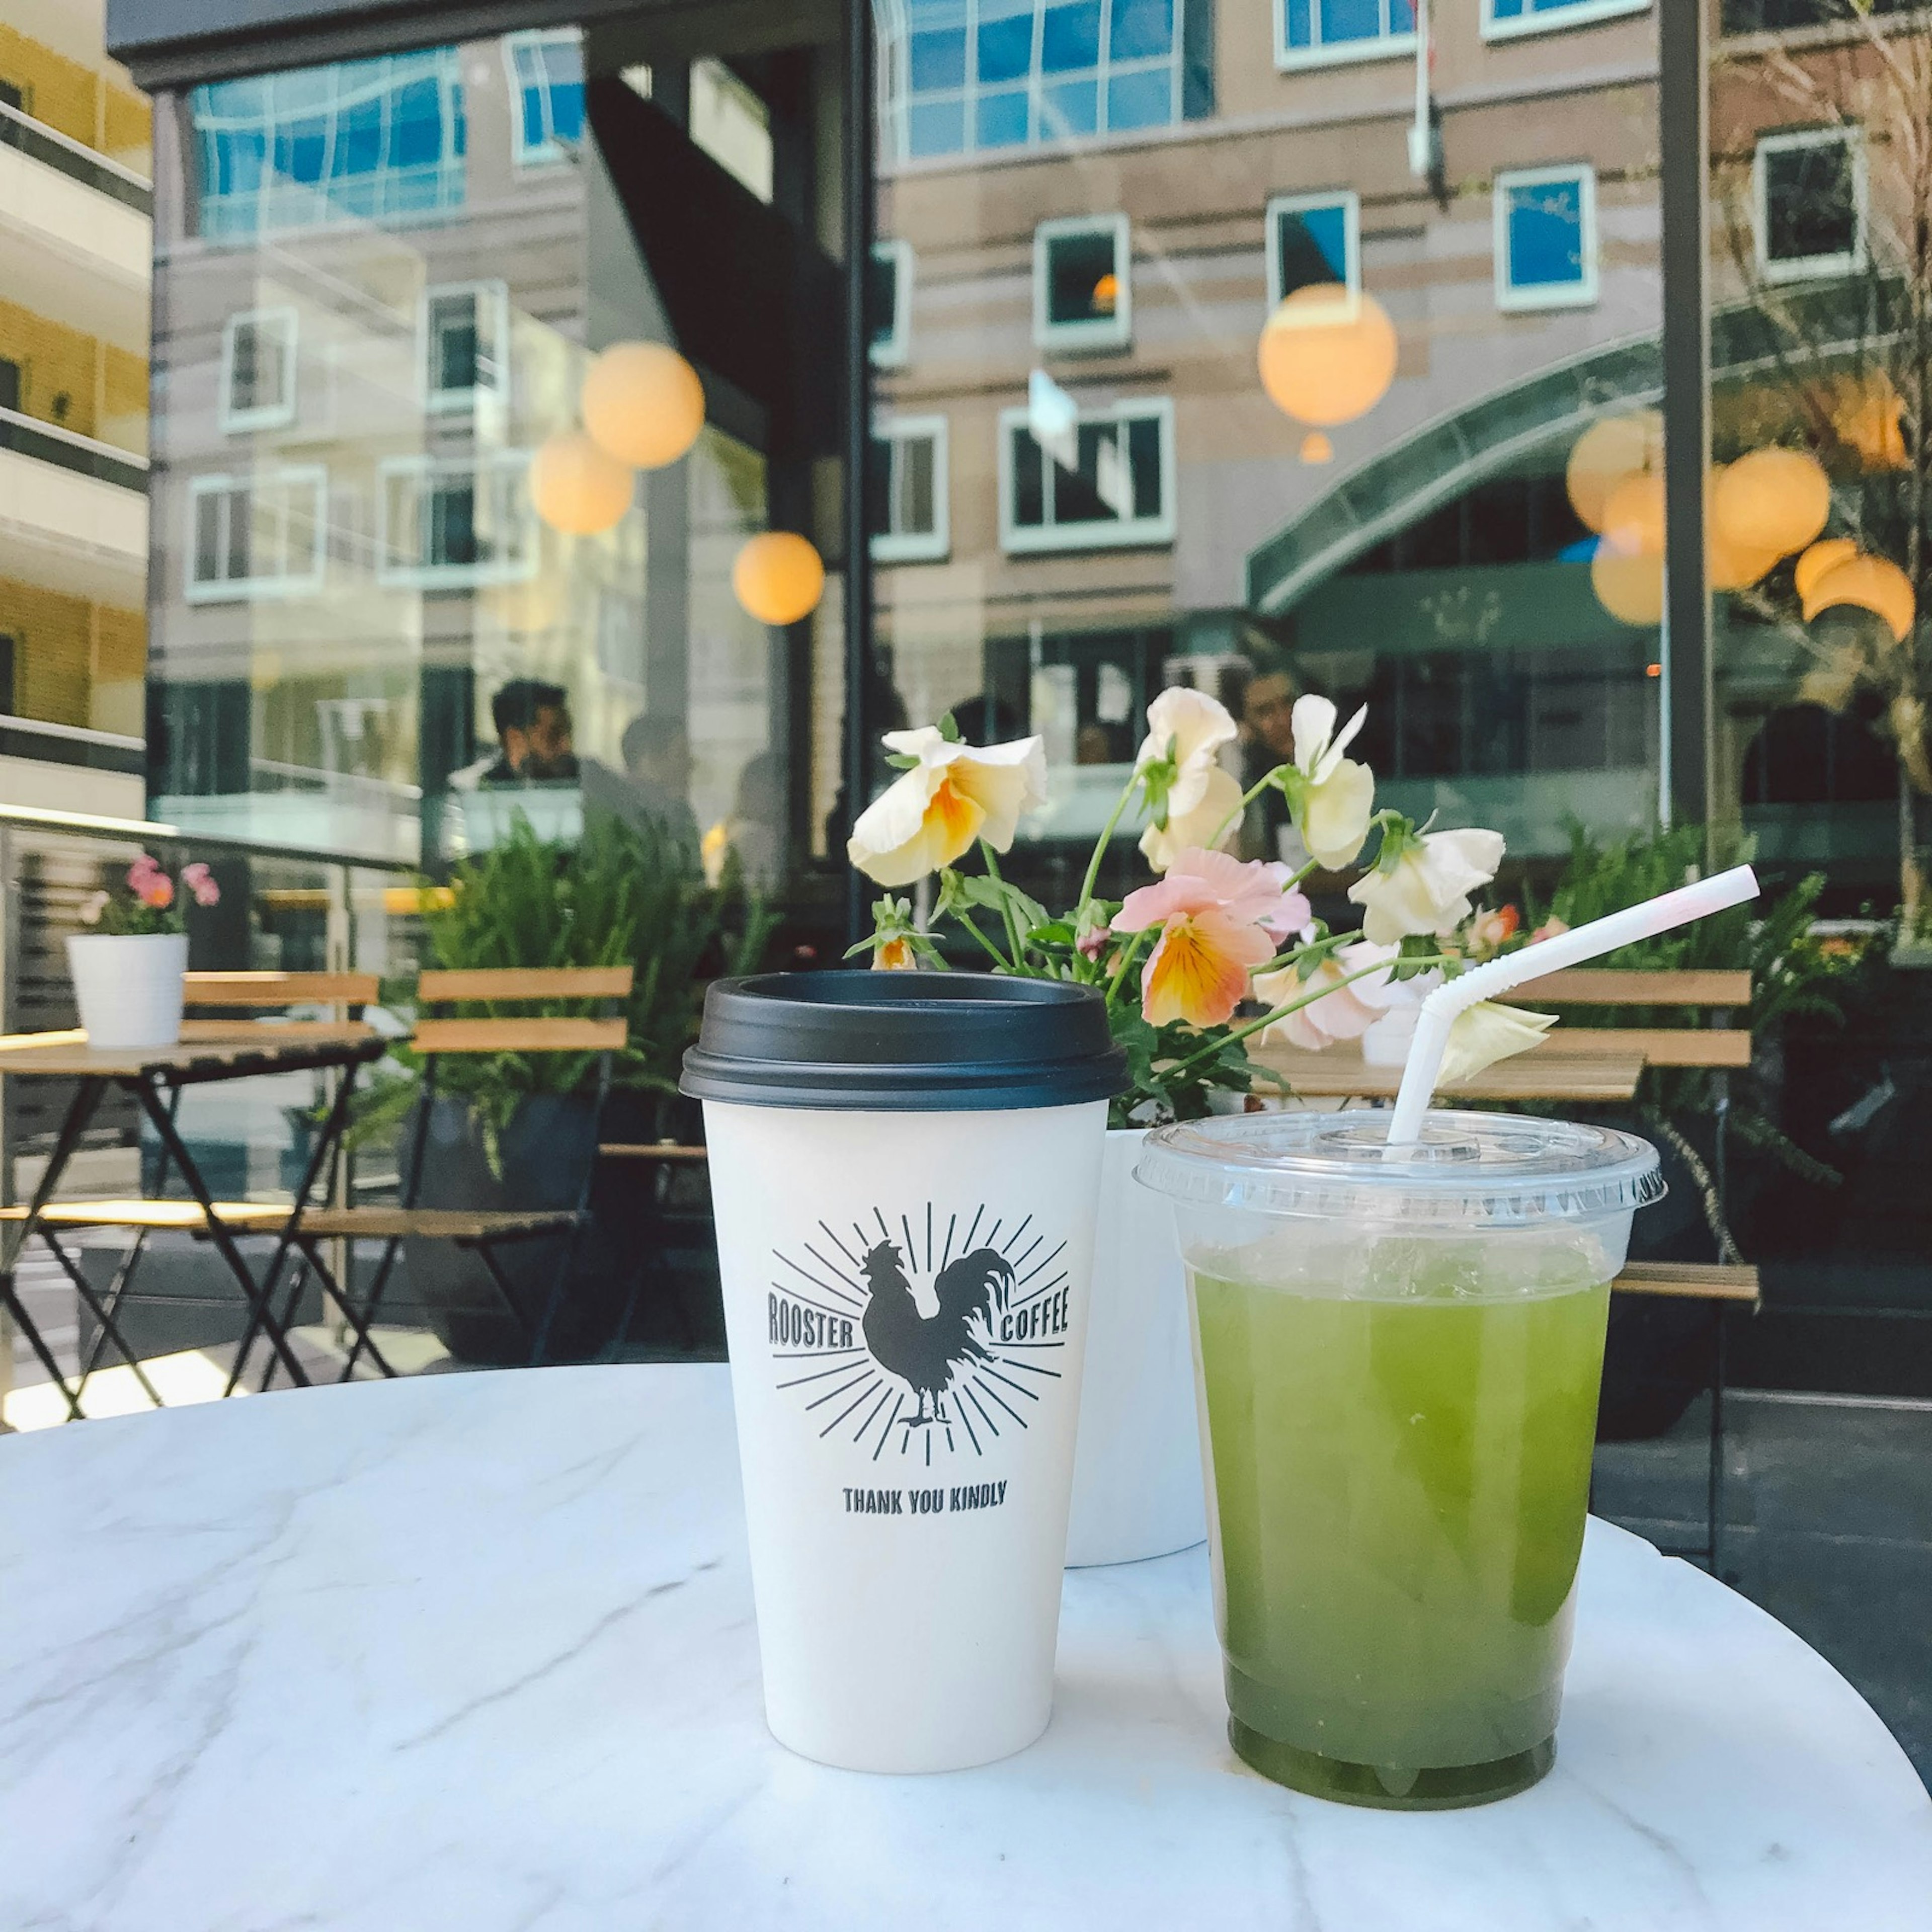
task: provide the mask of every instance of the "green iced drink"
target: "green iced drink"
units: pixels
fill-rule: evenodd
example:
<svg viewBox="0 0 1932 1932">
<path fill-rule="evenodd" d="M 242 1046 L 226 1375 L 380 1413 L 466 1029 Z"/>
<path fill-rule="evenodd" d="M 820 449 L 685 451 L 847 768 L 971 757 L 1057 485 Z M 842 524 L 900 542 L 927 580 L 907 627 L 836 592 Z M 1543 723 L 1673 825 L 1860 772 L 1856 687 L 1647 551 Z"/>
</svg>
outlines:
<svg viewBox="0 0 1932 1932">
<path fill-rule="evenodd" d="M 1526 1788 L 1552 1764 L 1585 1522 L 1610 1281 L 1622 1264 L 1633 1209 L 1660 1193 L 1652 1149 L 1610 1130 L 1472 1114 L 1430 1115 L 1420 1148 L 1399 1154 L 1384 1145 L 1388 1117 L 1293 1114 L 1210 1120 L 1152 1136 L 1138 1173 L 1174 1198 L 1193 1306 L 1216 1598 L 1234 1750 L 1258 1771 L 1294 1788 L 1355 1803 L 1414 1809 L 1480 1803 Z"/>
<path fill-rule="evenodd" d="M 1462 1802 L 1533 1783 L 1550 1761 L 1585 1517 L 1608 1297 L 1573 1254 L 1554 1253 L 1531 1283 L 1498 1298 L 1458 1298 L 1454 1256 L 1424 1258 L 1422 1271 L 1449 1277 L 1436 1292 L 1326 1294 L 1192 1276 L 1209 1428 L 1217 1585 L 1235 1748 L 1260 1770 L 1298 1786 L 1367 1802 Z"/>
</svg>

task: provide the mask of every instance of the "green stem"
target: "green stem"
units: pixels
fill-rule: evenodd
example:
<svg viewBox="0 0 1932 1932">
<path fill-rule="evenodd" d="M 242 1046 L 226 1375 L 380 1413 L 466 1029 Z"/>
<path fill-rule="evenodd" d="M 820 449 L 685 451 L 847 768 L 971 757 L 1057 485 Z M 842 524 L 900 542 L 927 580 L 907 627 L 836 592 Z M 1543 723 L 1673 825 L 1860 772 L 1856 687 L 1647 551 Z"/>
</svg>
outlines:
<svg viewBox="0 0 1932 1932">
<path fill-rule="evenodd" d="M 1000 906 L 1012 955 L 1012 964 L 1016 970 L 1023 970 L 1023 943 L 1010 900 L 1002 891 Z M 992 847 L 982 838 L 979 841 L 979 847 L 988 877 L 996 884 L 1004 886 L 1004 882 Z"/>
<path fill-rule="evenodd" d="M 1120 819 L 1140 783 L 1138 770 L 1131 776 L 1117 800 L 1099 837 L 1089 861 L 1076 911 L 1076 924 L 1092 901 L 1104 856 Z"/>
<path fill-rule="evenodd" d="M 1124 977 L 1139 952 L 1142 942 L 1148 935 L 1148 931 L 1129 935 L 1126 944 L 1122 948 L 1106 988 L 1106 998 L 1109 1006 L 1113 1004 Z"/>
<path fill-rule="evenodd" d="M 957 913 L 957 922 L 986 950 L 999 968 L 1010 972 L 1014 970 L 1013 963 L 1005 956 L 980 928 L 968 908 Z"/>
<path fill-rule="evenodd" d="M 1224 818 L 1207 844 L 1209 849 L 1216 848 L 1230 827 L 1244 817 L 1246 810 L 1272 784 L 1276 772 L 1283 768 L 1278 766 L 1267 774 L 1252 788 L 1243 794 L 1238 804 Z"/>
<path fill-rule="evenodd" d="M 1240 1042 L 1268 1028 L 1288 1015 L 1359 980 L 1386 974 L 1389 969 L 1385 964 L 1360 969 L 1280 1006 L 1262 1017 L 1231 1030 L 1205 1047 L 1162 1070 L 1168 1076 L 1180 1074 L 1201 1060 L 1212 1057 L 1228 1044 Z M 1448 956 L 1439 956 L 1402 964 L 1430 966 L 1446 963 Z"/>
</svg>

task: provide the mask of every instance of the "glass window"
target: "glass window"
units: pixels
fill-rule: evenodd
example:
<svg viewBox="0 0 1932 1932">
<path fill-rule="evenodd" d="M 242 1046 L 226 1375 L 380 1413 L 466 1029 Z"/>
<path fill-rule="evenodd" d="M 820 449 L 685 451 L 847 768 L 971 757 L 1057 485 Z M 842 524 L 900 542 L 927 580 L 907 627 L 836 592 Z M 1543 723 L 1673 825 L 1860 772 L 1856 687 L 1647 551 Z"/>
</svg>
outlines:
<svg viewBox="0 0 1932 1932">
<path fill-rule="evenodd" d="M 1537 310 L 1588 305 L 1598 298 L 1594 173 L 1588 166 L 1568 166 L 1499 172 L 1494 188 L 1496 300 L 1505 310 Z"/>
<path fill-rule="evenodd" d="M 842 430 L 835 390 L 815 362 L 842 303 L 834 237 L 840 155 L 823 88 L 795 84 L 819 56 L 776 43 L 754 56 L 692 35 L 676 54 L 634 34 L 544 31 L 210 83 L 159 102 L 154 220 L 156 458 L 150 476 L 154 548 L 152 808 L 193 835 L 216 831 L 435 868 L 503 834 L 539 778 L 560 836 L 592 811 L 671 820 L 716 857 L 739 850 L 802 944 L 831 958 L 844 945 L 839 791 Z M 718 412 L 680 459 L 599 493 L 560 443 L 584 429 L 585 382 L 595 358 L 620 343 L 676 343 Z M 733 592 L 734 568 L 776 504 L 832 566 L 824 602 L 783 651 Z M 268 405 L 298 341 L 296 433 L 327 446 L 327 476 L 241 463 L 224 411 Z M 534 686 L 565 693 L 568 749 L 543 772 L 520 765 L 498 712 Z M 653 406 L 648 382 L 611 400 L 617 413 Z M 916 473 L 902 488 L 908 517 L 932 507 Z M 548 446 L 542 501 L 532 493 L 532 459 Z"/>
<path fill-rule="evenodd" d="M 1059 351 L 1120 348 L 1130 340 L 1132 332 L 1131 244 L 1128 222 L 1124 216 L 1064 218 L 1042 223 L 1034 234 L 1034 308 L 1036 339 L 1042 346 Z"/>
<path fill-rule="evenodd" d="M 1755 224 L 1760 270 L 1768 280 L 1786 280 L 1846 274 L 1863 267 L 1865 256 L 1864 211 L 1864 159 L 1862 141 L 1855 130 L 1838 128 L 1780 133 L 1761 138 L 1756 146 L 1755 172 Z"/>
<path fill-rule="evenodd" d="M 969 151 L 1005 149 L 1161 127 L 1208 110 L 1211 98 L 1207 44 L 1211 0 L 909 0 L 880 13 L 883 153 L 891 164 Z"/>
<path fill-rule="evenodd" d="M 1301 287 L 1335 284 L 1354 292 L 1360 286 L 1358 199 L 1353 192 L 1345 191 L 1329 194 L 1279 196 L 1269 201 L 1267 212 L 1268 279 L 1270 303 L 1277 304 Z"/>
<path fill-rule="evenodd" d="M 1483 28 L 1486 37 L 1495 38 L 1580 26 L 1597 21 L 1648 10 L 1652 0 L 1484 0 Z"/>
<path fill-rule="evenodd" d="M 538 546 L 535 514 L 526 489 L 527 455 L 506 451 L 480 458 L 398 458 L 385 461 L 380 468 L 379 580 L 386 585 L 427 589 L 476 587 L 526 580 L 536 568 Z"/>
<path fill-rule="evenodd" d="M 248 311 L 230 316 L 224 325 L 221 382 L 221 423 L 230 434 L 289 425 L 295 418 L 298 314 L 292 308 Z"/>
<path fill-rule="evenodd" d="M 1154 398 L 1079 414 L 1070 429 L 1039 431 L 1038 410 L 1018 409 L 1003 411 L 1001 544 L 1010 554 L 1161 544 L 1173 540 L 1172 406 L 1167 400 Z"/>
<path fill-rule="evenodd" d="M 187 597 L 197 603 L 299 596 L 319 589 L 323 576 L 327 472 L 320 466 L 302 466 L 245 476 L 213 475 L 193 478 L 188 494 L 188 518 Z"/>
<path fill-rule="evenodd" d="M 772 200 L 774 159 L 769 110 L 757 94 L 722 62 L 706 58 L 692 63 L 690 76 L 689 130 L 692 140 L 764 202 Z"/>
<path fill-rule="evenodd" d="M 1412 52 L 1414 44 L 1414 16 L 1412 0 L 1276 0 L 1277 62 L 1285 66 Z"/>
<path fill-rule="evenodd" d="M 884 369 L 904 367 L 910 352 L 911 299 L 915 262 L 909 245 L 900 241 L 876 243 L 872 249 L 868 298 L 871 356 L 874 365 Z"/>
<path fill-rule="evenodd" d="M 943 560 L 950 549 L 946 418 L 934 416 L 889 419 L 875 428 L 872 450 L 871 538 L 872 556 L 881 563 Z"/>
<path fill-rule="evenodd" d="M 206 238 L 228 238 L 358 221 L 396 224 L 458 208 L 464 200 L 466 127 L 458 50 L 452 47 L 346 62 L 326 68 L 212 83 L 194 89 L 188 104 L 198 162 L 198 231 Z"/>
<path fill-rule="evenodd" d="M 429 408 L 436 411 L 470 409 L 484 395 L 501 398 L 507 392 L 508 377 L 508 290 L 501 281 L 434 286 L 426 292 L 423 308 L 423 362 L 424 395 Z"/>
<path fill-rule="evenodd" d="M 503 41 L 503 56 L 513 93 L 512 152 L 519 166 L 564 160 L 581 140 L 584 122 L 584 82 L 580 35 L 574 27 L 512 34 Z"/>
</svg>

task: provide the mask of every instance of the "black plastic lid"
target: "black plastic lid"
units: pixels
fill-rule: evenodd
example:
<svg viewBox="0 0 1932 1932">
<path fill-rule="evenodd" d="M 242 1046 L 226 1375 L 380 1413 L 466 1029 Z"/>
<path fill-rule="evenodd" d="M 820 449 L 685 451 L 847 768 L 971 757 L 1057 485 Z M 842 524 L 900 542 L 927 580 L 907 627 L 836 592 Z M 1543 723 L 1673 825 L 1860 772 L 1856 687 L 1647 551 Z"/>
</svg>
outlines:
<svg viewBox="0 0 1932 1932">
<path fill-rule="evenodd" d="M 855 969 L 766 974 L 713 982 L 707 992 L 700 1041 L 686 1054 L 680 1088 L 687 1095 L 742 1104 L 832 1110 L 922 1112 L 1018 1109 L 1065 1106 L 1112 1097 L 1128 1085 L 1125 1054 L 1112 1042 L 1103 1000 L 1096 988 L 1060 982 L 960 973 L 894 973 Z"/>
</svg>

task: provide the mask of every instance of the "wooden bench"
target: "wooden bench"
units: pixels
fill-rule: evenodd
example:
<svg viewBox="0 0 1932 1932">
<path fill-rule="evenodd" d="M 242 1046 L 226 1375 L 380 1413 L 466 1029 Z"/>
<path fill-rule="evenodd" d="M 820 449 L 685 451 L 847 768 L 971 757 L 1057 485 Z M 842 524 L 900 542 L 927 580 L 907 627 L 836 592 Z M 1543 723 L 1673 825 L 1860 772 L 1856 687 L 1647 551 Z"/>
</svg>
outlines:
<svg viewBox="0 0 1932 1932">
<path fill-rule="evenodd" d="M 1727 1024 L 1731 1012 L 1748 1010 L 1751 999 L 1750 975 L 1743 970 L 1624 970 L 1580 968 L 1553 974 L 1528 982 L 1502 997 L 1509 1003 L 1528 1006 L 1607 1010 L 1623 1008 L 1702 1010 L 1708 1017 L 1706 1025 L 1684 1027 L 1561 1026 L 1551 1041 L 1577 1057 L 1619 1057 L 1637 1052 L 1648 1066 L 1734 1070 L 1749 1066 L 1751 1057 L 1751 1032 Z"/>
</svg>

